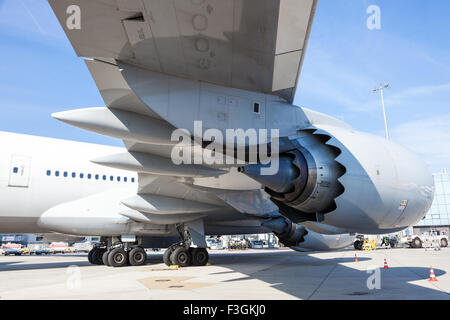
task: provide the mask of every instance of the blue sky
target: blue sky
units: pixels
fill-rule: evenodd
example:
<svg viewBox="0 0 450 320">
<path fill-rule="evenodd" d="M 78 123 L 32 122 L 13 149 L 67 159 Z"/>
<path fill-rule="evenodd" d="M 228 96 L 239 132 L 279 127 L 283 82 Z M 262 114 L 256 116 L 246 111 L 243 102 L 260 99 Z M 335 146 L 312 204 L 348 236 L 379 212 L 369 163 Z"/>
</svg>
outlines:
<svg viewBox="0 0 450 320">
<path fill-rule="evenodd" d="M 433 172 L 439 171 L 444 167 L 450 168 L 450 44 L 448 40 L 450 0 L 436 0 L 427 2 L 420 0 L 319 0 L 318 7 L 295 103 L 345 120 L 356 129 L 384 136 L 384 127 L 379 97 L 370 91 L 382 81 L 388 81 L 393 88 L 385 94 L 389 125 L 392 139 L 419 154 L 429 165 Z M 0 130 L 114 145 L 121 145 L 121 141 L 90 133 L 61 123 L 51 118 L 50 113 L 77 108 L 105 105 L 82 59 L 77 58 L 46 0 L 0 0 L 0 107 L 2 111 L 0 119 Z M 366 25 L 368 15 L 365 9 L 374 4 L 381 8 L 381 30 L 369 30 Z"/>
</svg>

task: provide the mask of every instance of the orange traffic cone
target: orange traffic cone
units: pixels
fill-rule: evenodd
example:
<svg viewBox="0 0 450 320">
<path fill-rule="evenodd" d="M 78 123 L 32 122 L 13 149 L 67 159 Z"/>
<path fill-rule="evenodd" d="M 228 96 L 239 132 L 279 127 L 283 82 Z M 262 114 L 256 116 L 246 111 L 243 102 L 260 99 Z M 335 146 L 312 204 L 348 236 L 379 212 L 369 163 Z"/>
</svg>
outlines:
<svg viewBox="0 0 450 320">
<path fill-rule="evenodd" d="M 430 268 L 430 276 L 429 281 L 433 282 L 437 282 L 438 281 L 436 277 L 432 266 Z"/>
<path fill-rule="evenodd" d="M 384 269 L 389 269 L 386 258 L 384 260 Z"/>
<path fill-rule="evenodd" d="M 354 262 L 358 262 L 358 259 L 356 253 L 355 256 Z"/>
</svg>

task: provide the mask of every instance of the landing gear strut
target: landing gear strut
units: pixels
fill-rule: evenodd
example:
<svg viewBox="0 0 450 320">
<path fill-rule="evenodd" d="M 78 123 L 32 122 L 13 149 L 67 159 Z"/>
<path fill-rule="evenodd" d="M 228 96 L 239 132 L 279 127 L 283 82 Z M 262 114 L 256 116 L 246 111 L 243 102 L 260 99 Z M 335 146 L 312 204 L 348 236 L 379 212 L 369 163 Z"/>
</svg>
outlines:
<svg viewBox="0 0 450 320">
<path fill-rule="evenodd" d="M 182 241 L 169 247 L 164 253 L 163 258 L 163 262 L 168 266 L 172 265 L 176 265 L 184 267 L 192 265 L 197 266 L 204 266 L 208 263 L 209 255 L 206 248 L 197 248 L 191 247 L 192 241 L 191 235 L 190 235 L 188 230 L 182 225 L 178 225 L 177 228 L 179 234 Z"/>
</svg>

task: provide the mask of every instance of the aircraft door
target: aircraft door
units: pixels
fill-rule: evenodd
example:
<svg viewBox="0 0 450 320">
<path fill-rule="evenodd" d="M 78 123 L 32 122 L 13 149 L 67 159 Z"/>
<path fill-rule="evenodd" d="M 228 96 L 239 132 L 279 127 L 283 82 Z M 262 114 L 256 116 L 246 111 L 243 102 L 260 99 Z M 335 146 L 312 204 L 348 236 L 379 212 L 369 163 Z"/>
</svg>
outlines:
<svg viewBox="0 0 450 320">
<path fill-rule="evenodd" d="M 31 157 L 19 155 L 13 155 L 11 159 L 10 171 L 8 187 L 19 187 L 28 188 L 29 184 L 31 168 Z"/>
</svg>

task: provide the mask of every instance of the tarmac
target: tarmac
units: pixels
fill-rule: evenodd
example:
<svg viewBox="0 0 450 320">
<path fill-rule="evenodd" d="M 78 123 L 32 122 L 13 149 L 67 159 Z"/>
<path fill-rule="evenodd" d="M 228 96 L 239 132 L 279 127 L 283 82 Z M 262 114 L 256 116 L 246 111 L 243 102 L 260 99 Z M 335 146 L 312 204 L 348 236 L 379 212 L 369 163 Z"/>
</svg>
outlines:
<svg viewBox="0 0 450 320">
<path fill-rule="evenodd" d="M 0 256 L 0 299 L 152 299 L 173 300 L 177 299 L 252 300 L 282 299 L 371 300 L 414 300 L 418 299 L 435 300 L 450 300 L 450 248 L 444 248 L 440 251 L 420 249 L 380 249 L 369 252 L 346 250 L 327 252 L 302 253 L 286 249 L 254 249 L 235 251 L 222 250 L 210 251 L 210 266 L 200 267 L 170 268 L 162 263 L 162 252 L 149 253 L 146 266 L 115 268 L 88 264 L 87 254 L 70 254 L 46 256 Z M 437 282 L 429 282 L 431 265 L 437 278 Z M 389 269 L 384 269 L 385 258 Z M 354 262 L 356 253 L 359 262 Z"/>
</svg>

